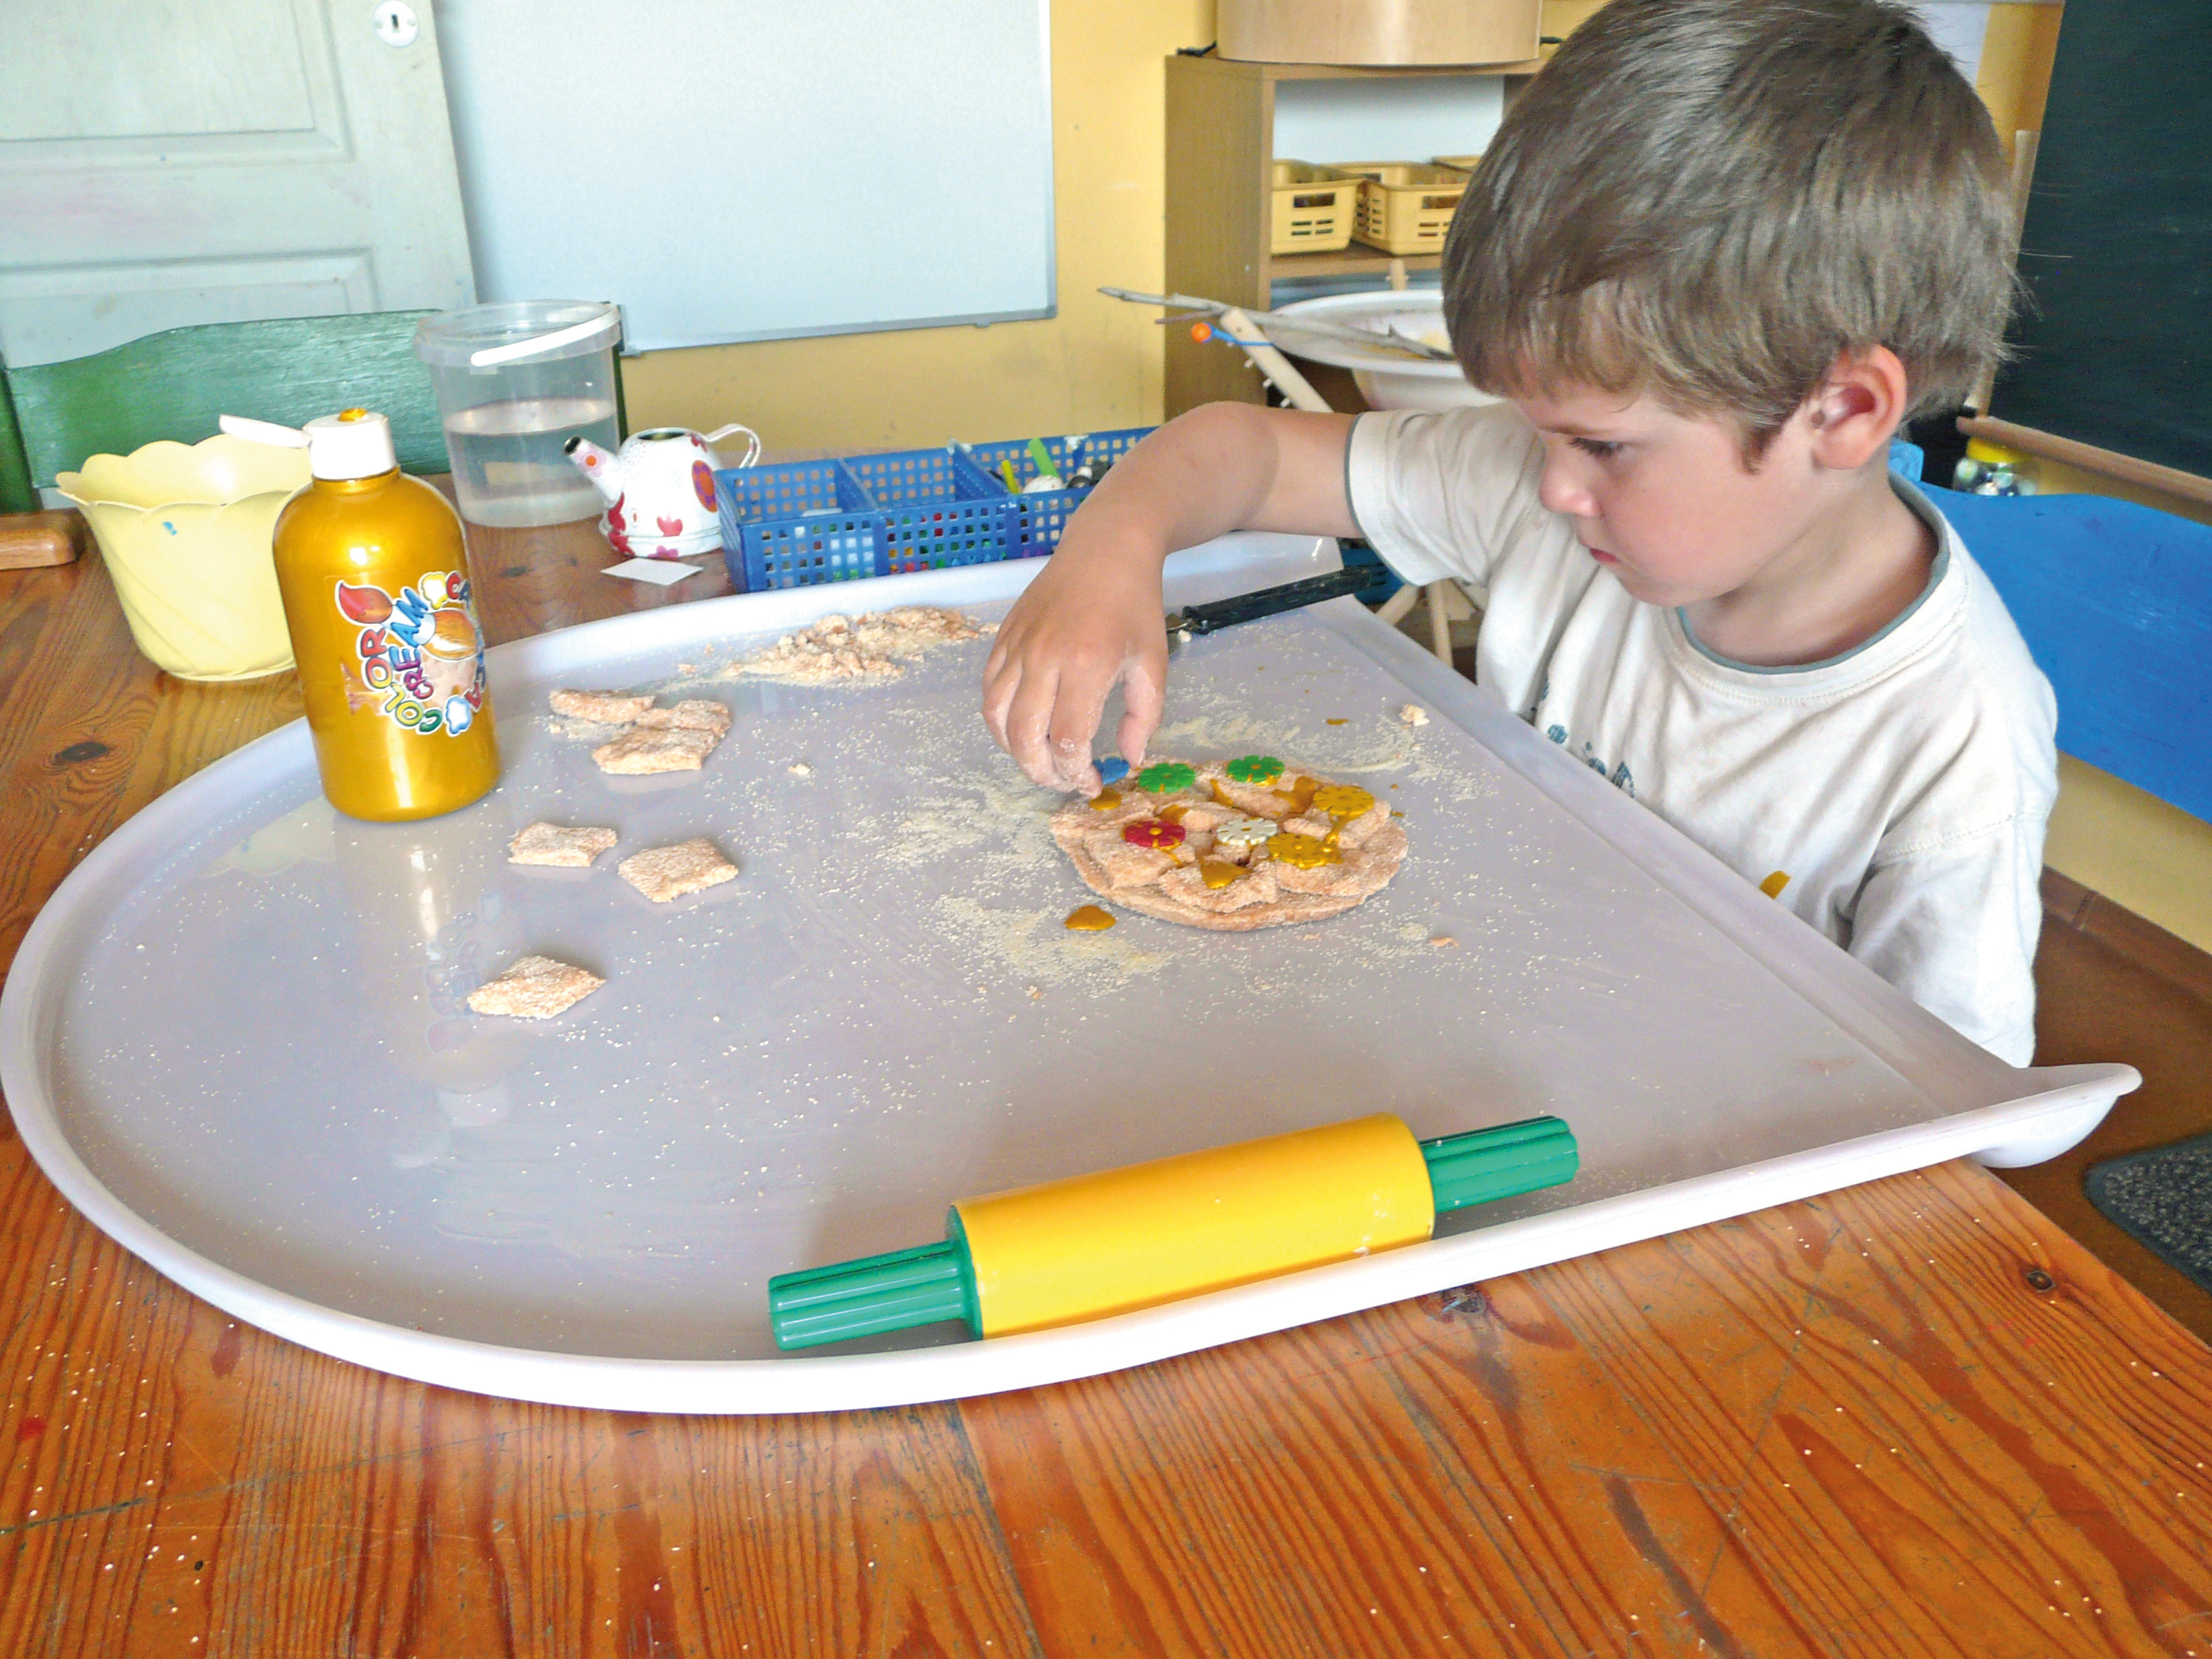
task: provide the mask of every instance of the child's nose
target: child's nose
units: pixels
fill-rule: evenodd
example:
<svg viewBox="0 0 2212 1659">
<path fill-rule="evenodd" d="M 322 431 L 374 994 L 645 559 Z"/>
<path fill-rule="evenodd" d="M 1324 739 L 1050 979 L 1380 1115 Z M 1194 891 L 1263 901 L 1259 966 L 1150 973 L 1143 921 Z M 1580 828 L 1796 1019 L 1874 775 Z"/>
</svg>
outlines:
<svg viewBox="0 0 2212 1659">
<path fill-rule="evenodd" d="M 1540 501 L 1547 510 L 1559 514 L 1583 518 L 1597 517 L 1595 497 L 1577 475 L 1571 460 L 1553 453 L 1547 459 L 1540 484 Z"/>
</svg>

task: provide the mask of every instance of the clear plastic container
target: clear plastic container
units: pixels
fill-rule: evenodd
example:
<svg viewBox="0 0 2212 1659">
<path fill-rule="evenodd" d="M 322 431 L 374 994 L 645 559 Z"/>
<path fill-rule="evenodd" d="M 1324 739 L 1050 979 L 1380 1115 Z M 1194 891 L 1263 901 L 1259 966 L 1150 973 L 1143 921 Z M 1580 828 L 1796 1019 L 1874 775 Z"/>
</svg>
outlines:
<svg viewBox="0 0 2212 1659">
<path fill-rule="evenodd" d="M 605 505 L 596 488 L 568 459 L 562 446 L 580 434 L 606 449 L 619 448 L 615 349 L 620 337 L 620 312 L 610 302 L 532 301 L 483 305 L 425 318 L 416 331 L 415 349 L 433 375 L 461 515 L 469 521 L 501 528 L 542 526 L 593 518 Z"/>
</svg>

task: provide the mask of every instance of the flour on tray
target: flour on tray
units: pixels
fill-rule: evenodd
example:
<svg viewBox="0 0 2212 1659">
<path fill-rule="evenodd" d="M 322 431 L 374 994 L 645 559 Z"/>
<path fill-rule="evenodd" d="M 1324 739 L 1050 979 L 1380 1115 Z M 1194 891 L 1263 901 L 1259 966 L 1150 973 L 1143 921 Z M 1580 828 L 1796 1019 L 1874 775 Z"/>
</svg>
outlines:
<svg viewBox="0 0 2212 1659">
<path fill-rule="evenodd" d="M 783 636 L 771 647 L 721 670 L 717 678 L 757 678 L 797 684 L 825 684 L 894 679 L 902 675 L 906 663 L 918 659 L 934 647 L 979 638 L 990 630 L 950 608 L 908 606 L 850 617 L 836 613 L 799 632 Z"/>
</svg>

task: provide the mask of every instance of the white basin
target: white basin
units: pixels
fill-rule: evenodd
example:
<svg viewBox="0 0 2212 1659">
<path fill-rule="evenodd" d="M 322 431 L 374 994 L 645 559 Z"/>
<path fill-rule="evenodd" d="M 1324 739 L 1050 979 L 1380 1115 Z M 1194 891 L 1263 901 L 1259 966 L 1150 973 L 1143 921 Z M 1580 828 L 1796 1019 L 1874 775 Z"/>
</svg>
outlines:
<svg viewBox="0 0 2212 1659">
<path fill-rule="evenodd" d="M 1427 361 L 1382 349 L 1370 350 L 1353 343 L 1300 332 L 1290 319 L 1305 314 L 1339 325 L 1401 336 L 1438 346 L 1449 346 L 1439 295 L 1434 289 L 1350 293 L 1300 301 L 1281 307 L 1266 330 L 1272 342 L 1288 355 L 1350 369 L 1363 397 L 1373 409 L 1443 409 L 1491 404 L 1498 400 L 1469 386 L 1456 362 Z"/>
</svg>

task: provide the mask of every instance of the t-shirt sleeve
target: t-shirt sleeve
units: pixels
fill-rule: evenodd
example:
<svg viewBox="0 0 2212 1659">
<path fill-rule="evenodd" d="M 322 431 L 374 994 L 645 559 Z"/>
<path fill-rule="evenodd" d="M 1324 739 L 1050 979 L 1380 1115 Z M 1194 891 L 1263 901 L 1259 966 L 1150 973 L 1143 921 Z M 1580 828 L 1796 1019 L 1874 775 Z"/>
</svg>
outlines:
<svg viewBox="0 0 2212 1659">
<path fill-rule="evenodd" d="M 1850 953 L 1972 1040 L 2015 1066 L 2029 1065 L 2034 1051 L 2035 987 L 2032 970 L 2043 915 L 2039 890 L 2044 834 L 2042 819 L 2023 815 L 1891 861 L 1877 860 L 1861 890 L 1853 921 Z"/>
<path fill-rule="evenodd" d="M 1346 487 L 1354 520 L 1369 543 L 1402 580 L 1418 585 L 1454 577 L 1487 586 L 1497 558 L 1528 520 L 1546 515 L 1538 497 L 1542 464 L 1541 441 L 1511 404 L 1500 404 L 1442 411 L 1402 410 L 1363 415 L 1355 423 L 1346 453 Z"/>
</svg>

